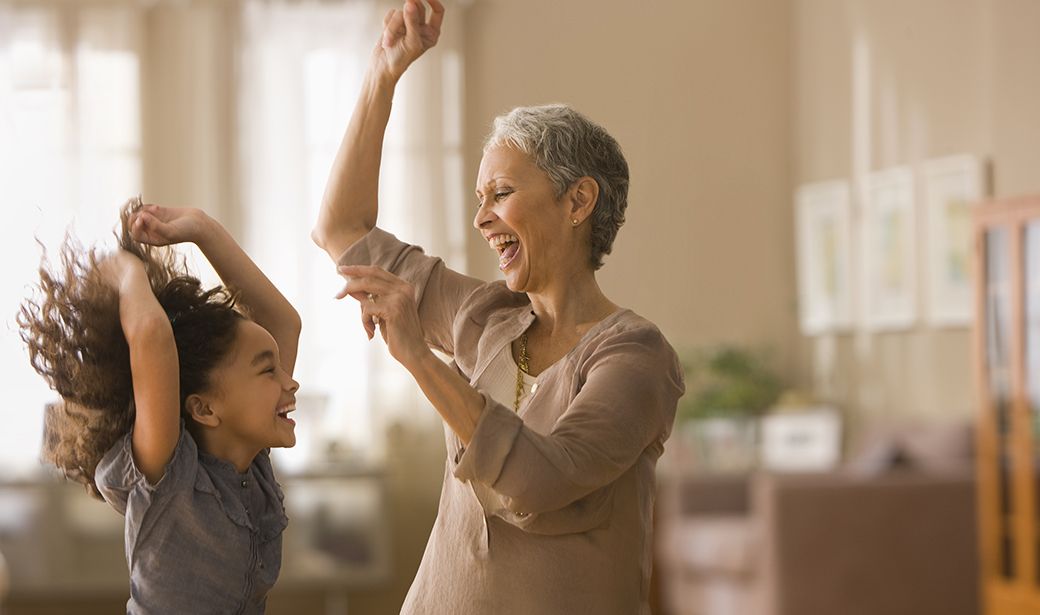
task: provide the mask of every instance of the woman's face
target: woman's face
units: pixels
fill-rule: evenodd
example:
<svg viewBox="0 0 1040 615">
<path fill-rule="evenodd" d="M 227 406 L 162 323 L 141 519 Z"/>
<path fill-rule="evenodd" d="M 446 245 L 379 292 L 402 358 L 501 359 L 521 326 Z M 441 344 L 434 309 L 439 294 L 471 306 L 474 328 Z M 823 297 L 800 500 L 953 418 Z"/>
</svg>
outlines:
<svg viewBox="0 0 1040 615">
<path fill-rule="evenodd" d="M 528 155 L 511 147 L 501 146 L 487 150 L 481 162 L 476 189 L 479 206 L 473 223 L 498 256 L 500 268 L 510 289 L 519 292 L 540 292 L 565 268 L 575 263 L 577 233 L 571 228 L 566 200 L 557 198 L 553 184 L 546 173 L 537 167 Z"/>
<path fill-rule="evenodd" d="M 211 406 L 220 419 L 220 428 L 231 441 L 248 448 L 291 447 L 295 445 L 295 422 L 286 415 L 295 408 L 295 393 L 299 385 L 280 365 L 277 343 L 267 330 L 253 321 L 243 319 L 239 324 L 233 347 L 225 360 L 212 374 Z"/>
</svg>

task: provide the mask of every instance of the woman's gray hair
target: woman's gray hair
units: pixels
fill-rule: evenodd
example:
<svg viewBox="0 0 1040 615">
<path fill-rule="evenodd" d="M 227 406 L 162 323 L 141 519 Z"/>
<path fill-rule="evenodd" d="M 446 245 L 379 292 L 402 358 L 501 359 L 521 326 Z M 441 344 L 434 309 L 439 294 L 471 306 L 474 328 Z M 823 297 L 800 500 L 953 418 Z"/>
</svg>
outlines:
<svg viewBox="0 0 1040 615">
<path fill-rule="evenodd" d="M 540 169 L 547 173 L 555 188 L 557 198 L 561 197 L 579 178 L 587 176 L 595 180 L 599 188 L 599 196 L 590 219 L 591 225 L 590 261 L 594 270 L 603 266 L 603 255 L 611 253 L 613 242 L 625 218 L 629 180 L 628 165 L 617 141 L 600 126 L 566 105 L 552 104 L 542 106 L 520 107 L 495 118 L 491 132 L 485 142 L 484 153 L 493 147 L 508 146 L 528 154 Z"/>
</svg>

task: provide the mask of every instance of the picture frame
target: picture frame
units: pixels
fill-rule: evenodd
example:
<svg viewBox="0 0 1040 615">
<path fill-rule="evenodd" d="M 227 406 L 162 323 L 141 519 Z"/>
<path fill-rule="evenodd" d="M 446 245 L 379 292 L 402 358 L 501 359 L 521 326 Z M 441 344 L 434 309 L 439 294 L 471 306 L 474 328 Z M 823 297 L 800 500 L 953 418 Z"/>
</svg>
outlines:
<svg viewBox="0 0 1040 615">
<path fill-rule="evenodd" d="M 928 160 L 922 166 L 923 211 L 926 228 L 926 266 L 925 311 L 927 322 L 935 327 L 971 325 L 973 314 L 971 268 L 972 244 L 972 209 L 985 197 L 984 164 L 980 158 L 966 154 Z"/>
<path fill-rule="evenodd" d="M 907 166 L 898 166 L 869 174 L 864 181 L 861 226 L 861 256 L 863 265 L 862 286 L 862 316 L 865 327 L 872 331 L 906 329 L 914 325 L 917 319 L 917 262 L 916 245 L 917 219 L 915 208 L 913 170 Z"/>
<path fill-rule="evenodd" d="M 805 335 L 812 335 L 840 331 L 851 327 L 853 318 L 852 211 L 850 187 L 847 181 L 835 180 L 808 184 L 799 188 L 796 194 L 796 231 L 800 328 Z"/>
</svg>

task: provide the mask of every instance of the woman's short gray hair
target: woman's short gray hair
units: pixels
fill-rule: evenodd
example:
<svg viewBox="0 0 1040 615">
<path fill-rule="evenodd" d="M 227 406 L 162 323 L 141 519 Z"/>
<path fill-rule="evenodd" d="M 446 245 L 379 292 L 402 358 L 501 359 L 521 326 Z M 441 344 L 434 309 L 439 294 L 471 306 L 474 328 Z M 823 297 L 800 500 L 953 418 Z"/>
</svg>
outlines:
<svg viewBox="0 0 1040 615">
<path fill-rule="evenodd" d="M 594 269 L 602 268 L 604 255 L 611 252 L 613 242 L 625 218 L 629 180 L 628 165 L 618 144 L 604 129 L 570 107 L 560 104 L 520 107 L 495 118 L 492 129 L 484 145 L 484 152 L 498 146 L 510 146 L 530 156 L 538 167 L 547 173 L 555 188 L 556 196 L 560 198 L 579 178 L 587 176 L 593 178 L 599 186 L 599 196 L 590 219 L 591 225 L 590 261 Z"/>
</svg>

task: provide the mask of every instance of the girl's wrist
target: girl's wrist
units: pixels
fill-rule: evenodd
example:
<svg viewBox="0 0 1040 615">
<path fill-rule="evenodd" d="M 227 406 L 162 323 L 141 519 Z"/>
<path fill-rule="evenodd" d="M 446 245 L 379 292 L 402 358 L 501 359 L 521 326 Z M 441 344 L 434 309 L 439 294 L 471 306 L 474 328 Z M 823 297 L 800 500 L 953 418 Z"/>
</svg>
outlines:
<svg viewBox="0 0 1040 615">
<path fill-rule="evenodd" d="M 193 212 L 196 220 L 194 236 L 189 240 L 204 252 L 211 246 L 222 228 L 220 224 L 213 218 L 200 209 Z"/>
</svg>

